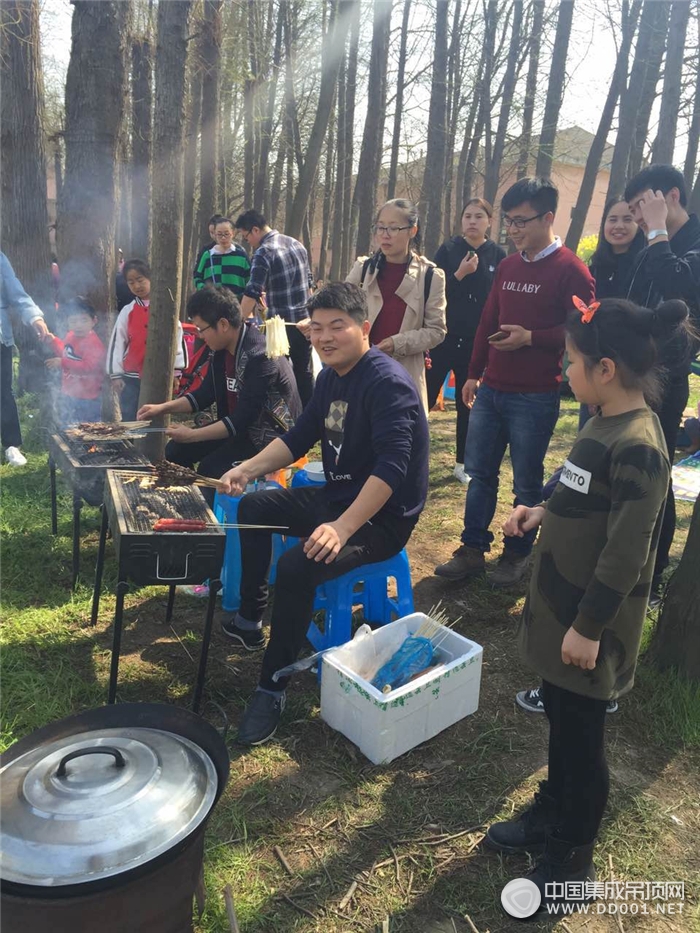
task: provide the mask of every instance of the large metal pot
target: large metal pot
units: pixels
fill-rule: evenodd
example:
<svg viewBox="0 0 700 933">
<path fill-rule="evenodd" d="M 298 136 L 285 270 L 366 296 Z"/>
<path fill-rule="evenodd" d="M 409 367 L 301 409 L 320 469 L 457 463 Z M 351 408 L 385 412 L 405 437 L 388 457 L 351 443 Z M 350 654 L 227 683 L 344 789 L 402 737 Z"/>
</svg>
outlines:
<svg viewBox="0 0 700 933">
<path fill-rule="evenodd" d="M 201 871 L 205 823 L 227 781 L 229 764 L 226 746 L 216 730 L 195 714 L 177 707 L 147 704 L 118 704 L 86 712 L 46 726 L 12 746 L 0 759 L 0 771 L 3 818 L 0 852 L 3 933 L 99 931 L 105 933 L 148 931 L 152 933 L 189 933 L 192 929 L 192 898 Z"/>
</svg>

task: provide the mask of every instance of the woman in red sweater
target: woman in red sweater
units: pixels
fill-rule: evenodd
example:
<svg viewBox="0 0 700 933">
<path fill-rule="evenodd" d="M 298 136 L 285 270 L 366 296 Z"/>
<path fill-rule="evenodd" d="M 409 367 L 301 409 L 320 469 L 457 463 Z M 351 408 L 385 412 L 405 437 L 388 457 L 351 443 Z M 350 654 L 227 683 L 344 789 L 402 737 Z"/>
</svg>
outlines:
<svg viewBox="0 0 700 933">
<path fill-rule="evenodd" d="M 61 395 L 58 407 L 59 421 L 64 425 L 82 421 L 99 421 L 101 416 L 101 396 L 104 373 L 105 355 L 104 345 L 95 332 L 96 311 L 85 299 L 78 297 L 71 303 L 68 318 L 69 330 L 64 340 L 54 337 L 52 342 L 56 355 L 45 362 L 47 369 L 62 372 Z"/>
</svg>

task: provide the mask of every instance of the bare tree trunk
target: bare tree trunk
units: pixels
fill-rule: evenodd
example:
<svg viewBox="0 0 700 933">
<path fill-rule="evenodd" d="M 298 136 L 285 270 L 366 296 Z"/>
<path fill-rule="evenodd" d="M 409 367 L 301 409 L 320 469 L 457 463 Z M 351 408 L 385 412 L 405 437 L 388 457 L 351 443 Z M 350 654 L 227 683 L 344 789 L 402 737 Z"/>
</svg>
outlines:
<svg viewBox="0 0 700 933">
<path fill-rule="evenodd" d="M 0 162 L 0 183 L 2 202 L 0 235 L 2 248 L 27 292 L 46 313 L 50 324 L 54 320 L 50 272 L 51 265 L 46 186 L 46 160 L 43 129 L 44 115 L 43 76 L 41 68 L 38 0 L 14 0 L 0 5 L 0 77 L 2 84 L 0 123 L 2 158 Z M 36 345 L 36 338 L 29 328 L 15 326 L 14 337 L 20 351 L 19 391 L 30 388 L 48 401 L 43 358 L 30 352 Z"/>
<path fill-rule="evenodd" d="M 295 193 L 291 217 L 287 219 L 286 228 L 288 235 L 298 238 L 302 229 L 303 219 L 308 209 L 314 178 L 318 170 L 322 145 L 329 124 L 336 88 L 341 56 L 337 53 L 336 44 L 339 36 L 345 28 L 349 12 L 345 6 L 342 11 L 342 21 L 336 14 L 335 0 L 331 0 L 328 28 L 322 43 L 322 55 L 321 78 L 317 107 Z"/>
<path fill-rule="evenodd" d="M 381 0 L 374 0 L 373 28 L 368 85 L 368 104 L 356 183 L 353 195 L 353 214 L 357 219 L 356 255 L 368 253 L 370 246 L 370 229 L 373 219 L 384 130 L 387 90 L 387 67 L 390 33 L 392 4 Z"/>
<path fill-rule="evenodd" d="M 498 190 L 501 166 L 506 140 L 507 130 L 513 103 L 513 98 L 518 75 L 518 63 L 521 40 L 521 33 L 523 4 L 515 1 L 513 8 L 513 18 L 510 42 L 503 87 L 503 94 L 497 129 L 491 158 L 486 164 L 486 170 L 484 182 L 484 198 L 493 204 Z"/>
<path fill-rule="evenodd" d="M 691 191 L 694 183 L 700 133 L 700 14 L 697 18 L 698 35 L 697 40 L 697 55 L 695 69 L 696 79 L 694 92 L 692 118 L 688 133 L 688 144 L 684 167 L 684 175 L 687 191 Z"/>
<path fill-rule="evenodd" d="M 425 234 L 424 249 L 427 255 L 433 256 L 439 245 L 442 226 L 442 215 L 447 132 L 447 76 L 448 54 L 448 0 L 437 0 L 437 10 L 435 22 L 435 38 L 427 139 L 426 161 L 422 187 L 422 201 L 425 214 Z"/>
<path fill-rule="evenodd" d="M 123 128 L 124 106 L 127 91 L 128 25 L 131 13 L 130 4 L 121 0 L 78 0 L 73 5 L 71 55 L 67 73 L 65 99 L 65 175 L 59 207 L 61 280 L 61 291 L 66 297 L 83 294 L 103 316 L 114 308 L 113 287 L 115 267 L 115 229 L 116 223 L 115 172 L 118 141 Z M 102 335 L 106 338 L 108 328 L 103 317 L 101 324 Z"/>
<path fill-rule="evenodd" d="M 407 49 L 408 27 L 411 5 L 411 0 L 404 0 L 400 39 L 400 45 L 398 63 L 397 81 L 390 162 L 387 186 L 387 200 L 395 198 L 398 167 L 401 125 L 403 117 L 403 104 L 405 85 L 405 76 Z"/>
<path fill-rule="evenodd" d="M 676 0 L 671 6 L 662 95 L 657 135 L 652 148 L 651 162 L 672 164 L 675 145 L 678 113 L 680 106 L 683 64 L 685 41 L 691 6 L 689 0 Z"/>
<path fill-rule="evenodd" d="M 674 669 L 681 675 L 695 681 L 700 681 L 700 630 L 697 625 L 698 607 L 700 603 L 700 575 L 698 571 L 698 555 L 700 551 L 700 497 L 695 503 L 684 551 L 678 566 L 671 579 L 661 615 L 653 634 L 648 656 L 659 670 Z"/>
<path fill-rule="evenodd" d="M 447 130 L 444 191 L 443 202 L 443 238 L 448 238 L 451 232 L 453 209 L 454 154 L 458 121 L 461 104 L 461 61 L 460 50 L 462 20 L 461 0 L 456 0 L 448 56 Z"/>
<path fill-rule="evenodd" d="M 700 172 L 698 172 L 689 202 L 688 209 L 691 212 L 696 213 L 700 213 Z"/>
<path fill-rule="evenodd" d="M 128 98 L 125 102 L 125 125 L 119 139 L 117 154 L 117 175 L 116 196 L 118 216 L 116 235 L 116 247 L 123 252 L 126 259 L 132 256 L 131 233 L 131 166 L 129 138 L 128 115 L 129 103 Z"/>
<path fill-rule="evenodd" d="M 551 175 L 555 141 L 559 116 L 564 93 L 567 56 L 574 9 L 574 0 L 560 0 L 559 9 L 550 74 L 535 172 L 537 176 L 549 177 Z"/>
<path fill-rule="evenodd" d="M 332 113 L 326 141 L 326 157 L 323 200 L 321 240 L 319 261 L 318 265 L 317 278 L 326 279 L 326 270 L 327 252 L 329 244 L 330 221 L 333 198 L 333 174 L 335 150 L 334 146 L 333 117 Z"/>
<path fill-rule="evenodd" d="M 283 6 L 281 5 L 278 11 L 275 33 L 275 40 L 268 91 L 267 109 L 260 131 L 261 145 L 257 179 L 255 183 L 255 189 L 265 217 L 269 216 L 270 210 L 269 160 L 272 144 L 274 114 L 282 51 L 283 19 Z"/>
<path fill-rule="evenodd" d="M 456 199 L 454 222 L 454 230 L 457 232 L 461 230 L 461 217 L 463 210 L 463 195 L 465 187 L 465 175 L 470 152 L 473 132 L 476 118 L 479 110 L 480 94 L 480 84 L 478 79 L 475 84 L 471 98 L 471 102 L 465 126 L 463 141 L 459 156 L 455 183 Z M 485 50 L 483 44 L 476 74 L 480 76 L 483 71 L 485 63 Z"/>
<path fill-rule="evenodd" d="M 199 60 L 190 63 L 191 67 L 189 114 L 187 122 L 185 145 L 184 180 L 183 263 L 183 285 L 180 306 L 180 316 L 184 321 L 187 297 L 192 287 L 193 266 L 199 243 L 194 227 L 198 136 L 201 118 L 201 103 L 202 75 Z"/>
<path fill-rule="evenodd" d="M 345 139 L 343 213 L 341 264 L 341 273 L 349 271 L 352 258 L 356 224 L 353 220 L 353 190 L 352 186 L 354 150 L 354 121 L 357 81 L 358 54 L 361 6 L 360 0 L 351 0 L 353 7 L 353 13 L 351 18 L 346 79 L 345 124 Z"/>
<path fill-rule="evenodd" d="M 477 168 L 479 149 L 484 129 L 489 118 L 491 109 L 491 102 L 490 98 L 494 69 L 494 57 L 498 15 L 496 4 L 484 0 L 484 50 L 483 54 L 484 66 L 478 84 L 478 92 L 479 104 L 475 126 L 467 155 L 462 192 L 462 203 L 465 204 L 473 195 L 474 178 Z"/>
<path fill-rule="evenodd" d="M 142 37 L 135 40 L 132 45 L 132 103 L 131 216 L 131 252 L 136 256 L 149 257 L 150 217 L 150 177 L 152 98 L 152 73 L 151 46 L 148 38 Z"/>
<path fill-rule="evenodd" d="M 641 169 L 645 155 L 645 147 L 648 143 L 649 127 L 652 109 L 657 96 L 657 88 L 661 69 L 661 65 L 666 45 L 671 4 L 657 0 L 656 7 L 657 20 L 655 29 L 652 35 L 650 52 L 647 59 L 643 85 L 641 105 L 636 120 L 634 141 L 632 146 L 628 171 L 628 178 L 634 176 Z"/>
<path fill-rule="evenodd" d="M 338 81 L 336 132 L 337 143 L 336 150 L 336 163 L 332 227 L 331 236 L 331 261 L 329 277 L 331 281 L 338 281 L 341 275 L 342 255 L 342 236 L 344 185 L 344 161 L 346 157 L 345 118 L 344 112 L 346 97 L 346 57 L 344 52 L 340 67 Z"/>
<path fill-rule="evenodd" d="M 528 71 L 523 109 L 523 119 L 518 162 L 516 172 L 517 180 L 527 176 L 532 143 L 532 133 L 534 114 L 534 109 L 537 92 L 539 64 L 545 5 L 544 0 L 532 0 L 533 18 L 532 27 L 529 39 L 530 49 Z"/>
<path fill-rule="evenodd" d="M 257 74 L 255 56 L 255 12 L 256 0 L 248 0 L 247 7 L 247 40 L 251 74 L 246 78 L 244 88 L 244 203 L 247 208 L 253 207 L 256 169 L 255 154 L 255 94 Z M 288 15 L 288 4 L 284 1 L 280 6 L 280 17 L 284 13 Z"/>
<path fill-rule="evenodd" d="M 641 8 L 641 0 L 633 0 L 631 7 L 625 1 L 622 11 L 622 36 L 615 67 L 605 104 L 602 111 L 597 131 L 590 148 L 576 204 L 572 211 L 570 224 L 566 239 L 566 246 L 575 252 L 578 246 L 590 205 L 613 117 L 627 73 L 630 49 L 637 25 Z"/>
<path fill-rule="evenodd" d="M 140 405 L 168 400 L 172 397 L 172 377 L 176 346 L 177 325 L 181 282 L 183 220 L 184 216 L 183 183 L 185 77 L 186 69 L 188 24 L 191 7 L 190 0 L 158 4 L 157 40 L 155 66 L 155 100 L 153 138 L 153 215 L 159 219 L 160 230 L 152 245 L 152 280 L 148 338 L 139 401 Z M 144 439 L 144 449 L 147 456 L 155 460 L 163 454 L 165 439 L 164 434 L 153 434 Z"/>
<path fill-rule="evenodd" d="M 222 38 L 222 0 L 203 0 L 203 16 L 201 22 L 202 35 L 201 42 L 202 87 L 200 161 L 200 196 L 198 218 L 199 234 L 204 237 L 207 233 L 209 217 L 219 210 L 217 184 L 220 125 L 221 46 Z"/>
<path fill-rule="evenodd" d="M 270 194 L 270 216 L 269 221 L 272 227 L 276 226 L 284 170 L 285 156 L 287 149 L 287 145 L 284 125 L 284 121 L 279 135 L 277 147 L 277 153 L 273 175 L 272 187 Z"/>
</svg>

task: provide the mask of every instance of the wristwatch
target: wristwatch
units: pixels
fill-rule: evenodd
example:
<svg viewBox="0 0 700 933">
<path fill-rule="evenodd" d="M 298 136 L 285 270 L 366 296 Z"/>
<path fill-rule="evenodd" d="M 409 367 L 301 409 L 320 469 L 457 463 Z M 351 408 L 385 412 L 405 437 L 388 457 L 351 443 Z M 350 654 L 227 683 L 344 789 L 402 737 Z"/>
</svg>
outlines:
<svg viewBox="0 0 700 933">
<path fill-rule="evenodd" d="M 648 236 L 648 240 L 650 241 L 660 236 L 668 237 L 668 230 L 660 228 L 658 229 L 654 229 L 649 231 Z"/>
</svg>

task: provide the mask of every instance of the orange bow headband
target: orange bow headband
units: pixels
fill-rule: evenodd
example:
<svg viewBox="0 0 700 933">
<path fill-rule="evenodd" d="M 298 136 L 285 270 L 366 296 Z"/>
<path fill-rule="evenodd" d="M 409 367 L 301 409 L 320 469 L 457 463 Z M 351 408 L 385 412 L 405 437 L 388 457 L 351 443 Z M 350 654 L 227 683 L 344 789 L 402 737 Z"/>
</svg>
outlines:
<svg viewBox="0 0 700 933">
<path fill-rule="evenodd" d="M 594 317 L 595 313 L 600 306 L 600 302 L 595 301 L 588 305 L 581 299 L 574 295 L 572 299 L 574 306 L 580 311 L 582 318 L 582 323 L 590 323 Z"/>
</svg>

